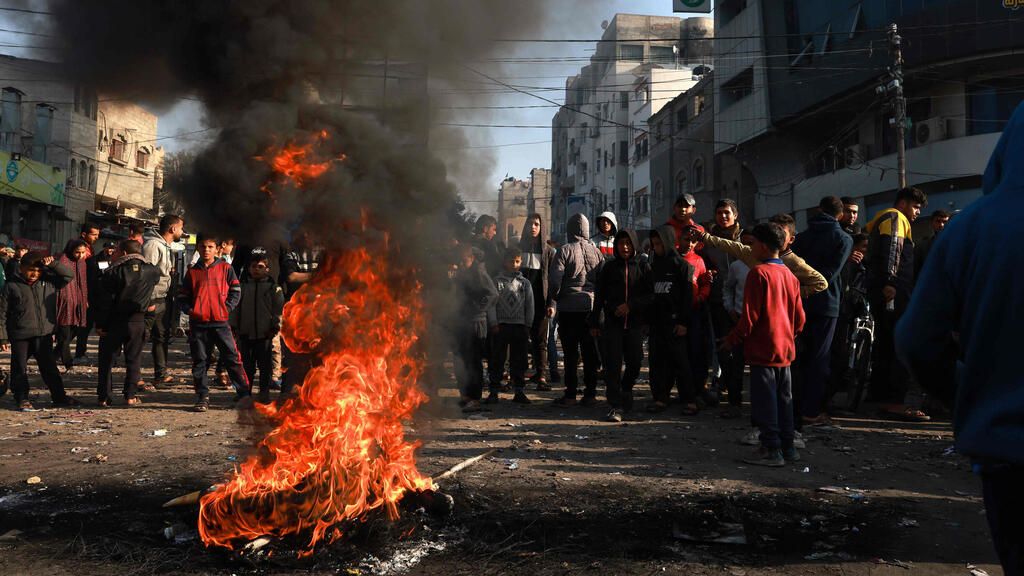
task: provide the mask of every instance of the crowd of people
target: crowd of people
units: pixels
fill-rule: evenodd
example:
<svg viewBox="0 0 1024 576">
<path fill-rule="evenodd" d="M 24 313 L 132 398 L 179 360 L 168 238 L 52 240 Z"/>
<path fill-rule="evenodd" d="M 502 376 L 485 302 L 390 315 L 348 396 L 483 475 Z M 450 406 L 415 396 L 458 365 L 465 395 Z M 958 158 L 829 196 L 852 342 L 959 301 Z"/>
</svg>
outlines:
<svg viewBox="0 0 1024 576">
<path fill-rule="evenodd" d="M 121 395 L 125 406 L 141 406 L 140 390 L 155 390 L 172 382 L 168 369 L 168 343 L 179 327 L 179 315 L 188 316 L 188 338 L 195 394 L 194 411 L 208 411 L 210 394 L 209 370 L 214 364 L 218 383 L 236 391 L 235 400 L 252 394 L 252 383 L 257 383 L 258 402 L 269 402 L 272 388 L 288 392 L 303 375 L 303 358 L 288 354 L 279 339 L 285 299 L 311 278 L 319 265 L 319 253 L 298 237 L 292 250 L 249 245 L 237 251 L 233 239 L 199 235 L 191 263 L 186 263 L 179 243 L 183 236 L 184 220 L 176 215 L 166 215 L 154 231 L 134 224 L 124 240 L 105 243 L 94 252 L 101 230 L 91 222 L 82 226 L 80 236 L 69 241 L 61 254 L 54 256 L 19 245 L 0 252 L 4 265 L 0 280 L 0 349 L 11 351 L 10 375 L 5 376 L 19 411 L 34 411 L 29 395 L 28 358 L 34 358 L 54 406 L 77 406 L 81 401 L 67 394 L 62 380 L 86 359 L 88 337 L 94 328 L 99 337 L 96 400 L 101 408 L 115 405 L 111 370 L 122 354 L 126 373 Z M 148 383 L 142 376 L 142 356 L 147 342 L 151 343 L 154 379 Z M 281 367 L 291 361 L 296 369 L 286 375 Z"/>
<path fill-rule="evenodd" d="M 518 245 L 507 247 L 496 241 L 496 219 L 485 214 L 476 221 L 474 235 L 459 244 L 451 265 L 452 289 L 460 302 L 455 331 L 455 374 L 461 391 L 463 412 L 474 412 L 501 401 L 502 391 L 512 392 L 511 402 L 528 404 L 527 381 L 543 392 L 559 381 L 565 390 L 554 402 L 563 407 L 598 404 L 598 382 L 603 381 L 608 421 L 619 422 L 635 409 L 633 389 L 638 380 L 646 346 L 651 392 L 646 412 L 661 413 L 677 401 L 686 417 L 725 402 L 722 418 L 740 418 L 745 370 L 748 365 L 752 431 L 742 441 L 759 448 L 751 463 L 779 466 L 798 458 L 803 426 L 829 423 L 835 394 L 847 388 L 847 346 L 852 319 L 868 308 L 876 321 L 874 367 L 869 393 L 885 417 L 917 423 L 931 419 L 922 409 L 905 405 L 909 377 L 895 356 L 894 329 L 904 312 L 928 251 L 951 216 L 939 210 L 932 216 L 932 235 L 915 245 L 910 228 L 928 199 L 916 187 L 899 190 L 893 207 L 880 212 L 862 231 L 857 222 L 860 209 L 852 198 L 824 197 L 800 234 L 792 216 L 780 213 L 748 229 L 741 226 L 736 201 L 722 198 L 714 207 L 714 221 L 701 225 L 693 221 L 696 200 L 688 193 L 677 197 L 669 222 L 642 235 L 634 229 L 619 229 L 613 212 L 599 214 L 593 236 L 586 216 L 576 213 L 567 222 L 567 242 L 560 246 L 544 239 L 544 222 L 539 214 L 528 215 Z M 559 373 L 554 338 L 557 332 L 564 361 Z"/>
</svg>

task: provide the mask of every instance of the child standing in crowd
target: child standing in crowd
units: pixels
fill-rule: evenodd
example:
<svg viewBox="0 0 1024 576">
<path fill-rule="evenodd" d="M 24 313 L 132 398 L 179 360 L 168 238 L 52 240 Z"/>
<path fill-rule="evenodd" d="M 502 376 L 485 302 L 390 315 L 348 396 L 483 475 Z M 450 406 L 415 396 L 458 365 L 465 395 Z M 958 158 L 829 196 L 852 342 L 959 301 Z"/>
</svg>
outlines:
<svg viewBox="0 0 1024 576">
<path fill-rule="evenodd" d="M 611 422 L 621 422 L 623 414 L 632 410 L 633 398 L 632 389 L 639 374 L 643 353 L 643 336 L 644 314 L 650 299 L 649 268 L 637 258 L 638 239 L 635 230 L 627 229 L 618 232 L 614 239 L 614 260 L 605 263 L 600 269 L 595 285 L 595 303 L 589 319 L 592 336 L 600 338 L 605 373 L 606 397 L 612 408 L 607 417 Z M 621 372 L 625 360 L 625 374 Z M 604 318 L 602 327 L 601 320 L 602 313 Z"/>
<path fill-rule="evenodd" d="M 273 339 L 280 333 L 284 302 L 285 304 L 283 289 L 273 281 L 269 274 L 270 268 L 266 252 L 252 255 L 248 267 L 248 277 L 241 285 L 241 293 L 238 307 L 233 310 L 230 317 L 230 325 L 237 340 L 242 361 L 248 381 L 253 382 L 258 367 L 259 373 L 259 384 L 258 401 L 265 404 L 269 403 L 272 378 Z"/>
<path fill-rule="evenodd" d="M 81 340 L 88 337 L 87 324 L 88 294 L 88 268 L 87 261 L 89 248 L 85 241 L 80 239 L 74 239 L 69 241 L 59 259 L 61 264 L 71 270 L 75 276 L 57 292 L 57 321 L 56 344 L 60 359 L 67 374 L 73 371 L 73 358 L 71 346 L 71 340 L 77 336 Z M 79 345 L 84 355 L 84 347 Z"/>
<path fill-rule="evenodd" d="M 27 374 L 27 363 L 29 355 L 35 356 L 43 381 L 49 389 L 54 406 L 76 406 L 81 403 L 66 394 L 53 353 L 53 336 L 57 313 L 57 292 L 74 279 L 74 274 L 68 267 L 40 252 L 28 252 L 20 259 L 19 274 L 9 278 L 0 294 L 0 351 L 11 350 L 11 386 L 18 409 L 22 411 L 32 411 L 33 407 L 29 399 L 29 382 Z"/>
<path fill-rule="evenodd" d="M 653 294 L 648 316 L 650 324 L 649 339 L 649 356 L 651 389 L 654 401 L 648 408 L 648 412 L 662 412 L 667 408 L 674 383 L 678 385 L 680 397 L 686 405 L 687 413 L 697 413 L 687 350 L 687 334 L 692 312 L 694 267 L 679 255 L 676 249 L 675 230 L 669 225 L 664 225 L 651 232 L 650 278 Z"/>
<path fill-rule="evenodd" d="M 600 214 L 595 221 L 595 225 L 597 229 L 597 233 L 592 236 L 591 240 L 604 256 L 606 260 L 610 261 L 615 259 L 614 250 L 614 244 L 617 233 L 617 220 L 614 213 L 609 210 Z"/>
<path fill-rule="evenodd" d="M 713 346 L 710 325 L 710 314 L 706 304 L 713 280 L 713 274 L 707 270 L 704 260 L 696 251 L 699 242 L 693 240 L 687 235 L 677 239 L 679 253 L 694 269 L 692 278 L 693 296 L 691 320 L 688 329 L 688 345 L 689 361 L 693 375 L 692 380 L 696 395 L 706 406 L 714 406 L 718 404 L 718 398 L 707 389 L 709 361 Z"/>
<path fill-rule="evenodd" d="M 743 371 L 745 364 L 741 349 L 734 349 L 729 352 L 720 353 L 720 362 L 723 366 L 722 375 L 722 383 L 728 394 L 728 407 L 722 414 L 722 418 L 735 418 L 741 415 L 740 407 L 742 403 Z M 743 312 L 744 286 L 750 268 L 747 263 L 740 259 L 735 259 L 729 266 L 727 278 L 724 284 L 723 293 L 723 306 L 730 319 L 730 332 L 738 321 Z M 753 242 L 753 237 L 749 230 L 742 230 L 739 237 L 741 243 L 746 246 L 750 246 Z"/>
<path fill-rule="evenodd" d="M 803 328 L 805 317 L 799 293 L 799 282 L 778 257 L 786 242 L 786 232 L 775 223 L 756 225 L 752 232 L 754 239 L 751 249 L 754 257 L 761 261 L 748 275 L 744 289 L 744 309 L 736 328 L 723 340 L 722 351 L 728 351 L 742 344 L 746 360 L 750 363 L 751 377 L 751 403 L 754 420 L 760 429 L 760 446 L 755 456 L 744 461 L 750 464 L 777 467 L 784 466 L 786 461 L 797 461 L 800 457 L 794 445 L 794 432 L 790 366 L 795 356 L 795 337 Z"/>
<path fill-rule="evenodd" d="M 465 413 L 479 411 L 484 379 L 482 362 L 487 335 L 487 312 L 497 298 L 496 290 L 493 282 L 482 264 L 476 261 L 477 253 L 469 243 L 459 245 L 459 256 L 454 280 L 459 309 L 454 337 L 456 346 L 455 353 L 455 374 L 462 396 L 461 404 Z"/>
<path fill-rule="evenodd" d="M 547 301 L 548 283 L 547 272 L 555 253 L 554 249 L 544 240 L 543 220 L 539 214 L 529 214 L 520 238 L 520 248 L 522 252 L 522 264 L 520 270 L 532 286 L 535 306 L 532 326 L 530 330 L 530 341 L 534 370 L 531 380 L 536 384 L 538 392 L 552 390 L 545 375 L 548 369 L 548 343 L 549 319 L 545 313 L 545 305 Z"/>
<path fill-rule="evenodd" d="M 182 282 L 178 298 L 180 309 L 190 316 L 190 334 L 189 341 L 193 364 L 192 371 L 197 399 L 194 410 L 202 413 L 209 409 L 209 392 L 208 377 L 209 353 L 214 346 L 219 351 L 236 392 L 236 400 L 251 393 L 251 387 L 242 366 L 228 322 L 230 313 L 239 303 L 241 292 L 238 279 L 230 265 L 218 256 L 219 250 L 217 238 L 201 235 L 196 244 L 201 259 L 190 268 Z"/>
<path fill-rule="evenodd" d="M 519 270 L 522 263 L 522 252 L 515 247 L 506 249 L 503 261 L 503 270 L 494 279 L 497 296 L 494 305 L 487 309 L 487 319 L 494 339 L 488 366 L 490 390 L 486 403 L 493 404 L 498 402 L 502 374 L 508 352 L 509 369 L 515 392 L 513 402 L 524 404 L 531 403 L 525 392 L 525 373 L 529 333 L 534 319 L 535 310 L 534 293 L 530 283 Z"/>
</svg>

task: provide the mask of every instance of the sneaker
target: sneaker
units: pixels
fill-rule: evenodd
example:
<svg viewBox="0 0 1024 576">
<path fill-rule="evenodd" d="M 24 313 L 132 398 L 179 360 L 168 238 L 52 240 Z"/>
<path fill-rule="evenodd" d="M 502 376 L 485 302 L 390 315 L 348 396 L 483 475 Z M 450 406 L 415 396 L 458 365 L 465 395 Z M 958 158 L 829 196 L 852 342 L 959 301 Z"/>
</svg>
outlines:
<svg viewBox="0 0 1024 576">
<path fill-rule="evenodd" d="M 52 405 L 56 407 L 73 407 L 80 406 L 81 403 L 76 399 L 70 396 L 65 395 L 62 399 L 52 400 Z"/>
<path fill-rule="evenodd" d="M 209 409 L 209 397 L 201 397 L 196 403 L 193 408 L 193 411 L 198 412 L 207 412 Z"/>
<path fill-rule="evenodd" d="M 769 449 L 761 445 L 752 457 L 743 460 L 744 463 L 755 465 L 771 467 L 780 467 L 785 466 L 785 460 L 781 450 L 777 449 Z"/>
<path fill-rule="evenodd" d="M 760 446 L 760 430 L 755 427 L 738 441 L 743 445 Z"/>
<path fill-rule="evenodd" d="M 541 381 L 536 384 L 536 390 L 540 392 L 552 391 L 552 386 L 545 381 Z"/>
<path fill-rule="evenodd" d="M 486 404 L 499 404 L 499 392 L 496 390 L 491 390 L 484 402 Z"/>
<path fill-rule="evenodd" d="M 595 395 L 584 395 L 581 400 L 580 404 L 584 406 L 593 406 L 599 403 Z"/>
<path fill-rule="evenodd" d="M 532 402 L 527 396 L 523 390 L 517 390 L 512 400 L 512 402 L 520 404 L 532 404 Z"/>
<path fill-rule="evenodd" d="M 622 422 L 623 418 L 623 413 L 621 409 L 617 408 L 613 408 L 606 416 L 607 421 L 612 422 Z"/>
<path fill-rule="evenodd" d="M 462 412 L 467 413 L 479 412 L 482 408 L 480 402 L 474 399 L 470 399 L 463 405 Z"/>
<path fill-rule="evenodd" d="M 31 402 L 27 398 L 21 400 L 17 403 L 19 411 L 24 412 L 31 412 L 35 410 Z"/>
<path fill-rule="evenodd" d="M 794 448 L 798 449 L 802 449 L 806 448 L 806 443 L 801 432 L 799 431 L 794 431 L 794 439 L 793 444 Z"/>
<path fill-rule="evenodd" d="M 560 406 L 567 407 L 572 407 L 577 405 L 578 401 L 573 397 L 563 396 L 553 401 L 553 404 Z"/>
<path fill-rule="evenodd" d="M 782 455 L 785 461 L 795 462 L 800 460 L 801 458 L 799 453 L 795 447 L 791 448 L 782 450 Z"/>
</svg>

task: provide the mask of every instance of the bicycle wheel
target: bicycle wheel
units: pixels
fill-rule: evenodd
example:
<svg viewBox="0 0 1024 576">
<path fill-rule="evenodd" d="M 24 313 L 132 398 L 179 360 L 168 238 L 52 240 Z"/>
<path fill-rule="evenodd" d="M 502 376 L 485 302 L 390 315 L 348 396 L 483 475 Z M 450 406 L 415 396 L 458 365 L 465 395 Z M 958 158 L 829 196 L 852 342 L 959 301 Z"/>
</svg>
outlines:
<svg viewBox="0 0 1024 576">
<path fill-rule="evenodd" d="M 872 342 L 868 334 L 862 333 L 857 335 L 856 352 L 853 370 L 852 369 L 854 395 L 851 401 L 851 411 L 857 411 L 864 396 L 866 387 L 870 381 L 871 371 L 871 364 Z"/>
</svg>

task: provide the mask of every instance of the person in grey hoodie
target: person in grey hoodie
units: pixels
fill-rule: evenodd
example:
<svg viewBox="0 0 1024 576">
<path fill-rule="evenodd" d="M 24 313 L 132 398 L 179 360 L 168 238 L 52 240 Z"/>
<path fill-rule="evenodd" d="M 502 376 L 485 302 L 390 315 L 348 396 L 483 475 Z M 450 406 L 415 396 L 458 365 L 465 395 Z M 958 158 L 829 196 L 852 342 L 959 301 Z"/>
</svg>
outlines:
<svg viewBox="0 0 1024 576">
<path fill-rule="evenodd" d="M 484 264 L 477 261 L 477 252 L 471 244 L 465 243 L 458 247 L 458 260 L 453 277 L 458 309 L 456 315 L 453 338 L 455 342 L 454 359 L 455 376 L 462 394 L 461 404 L 465 413 L 479 411 L 484 377 L 482 364 L 487 334 L 487 310 L 492 307 L 497 297 L 494 283 L 486 271 Z"/>
<path fill-rule="evenodd" d="M 589 240 L 589 222 L 583 214 L 574 214 L 567 222 L 567 234 L 568 242 L 559 249 L 549 271 L 548 318 L 553 317 L 557 308 L 559 315 L 559 337 L 563 345 L 565 394 L 555 402 L 566 407 L 576 405 L 577 382 L 577 366 L 581 355 L 583 360 L 585 388 L 582 403 L 586 405 L 596 404 L 597 367 L 599 361 L 596 344 L 589 330 L 588 319 L 593 306 L 595 281 L 598 268 L 604 261 L 604 256 Z"/>
<path fill-rule="evenodd" d="M 161 218 L 159 232 L 150 230 L 145 233 L 142 251 L 145 259 L 151 264 L 157 267 L 160 273 L 160 277 L 153 291 L 152 300 L 152 310 L 146 313 L 145 326 L 151 337 L 155 384 L 164 384 L 171 381 L 171 377 L 167 375 L 167 367 L 166 363 L 168 343 L 167 337 L 170 319 L 167 310 L 167 297 L 171 282 L 171 273 L 174 259 L 169 244 L 180 240 L 183 233 L 183 219 L 177 216 L 168 214 Z"/>
<path fill-rule="evenodd" d="M 512 247 L 506 250 L 503 260 L 503 270 L 496 275 L 494 279 L 497 296 L 494 305 L 487 310 L 488 323 L 493 339 L 490 358 L 488 365 L 490 392 L 485 402 L 491 405 L 498 402 L 502 374 L 508 352 L 509 368 L 515 391 L 514 402 L 524 404 L 531 403 L 525 393 L 525 373 L 530 330 L 534 319 L 534 292 L 531 284 L 519 270 L 522 263 L 522 253 L 519 248 Z"/>
</svg>

